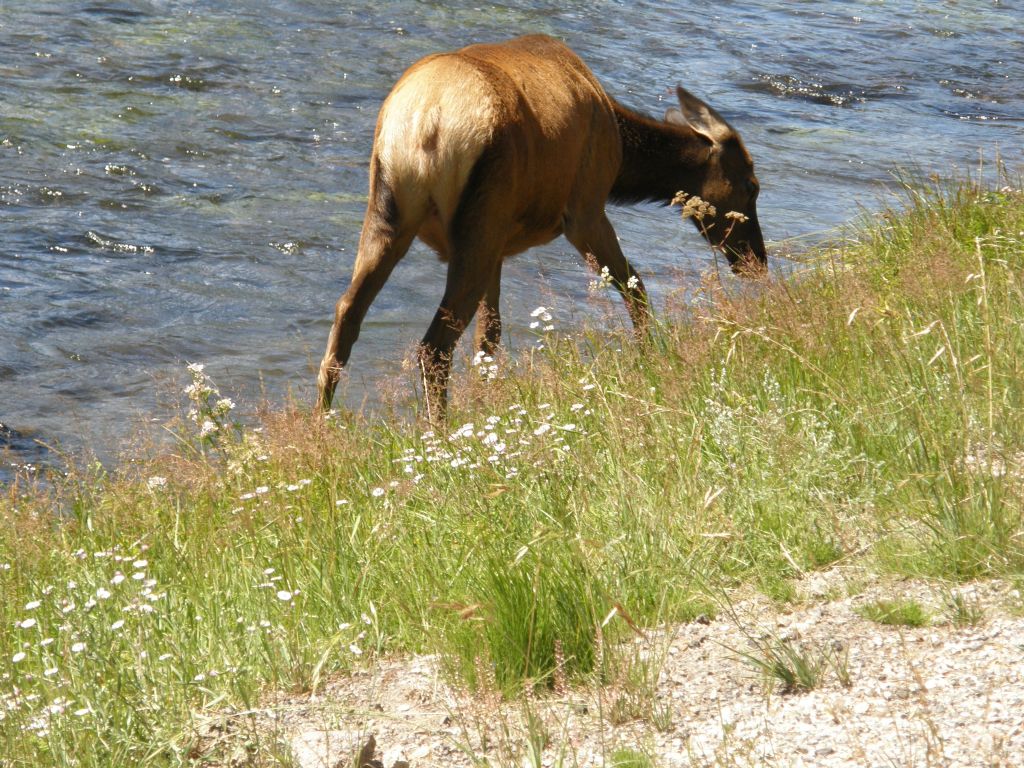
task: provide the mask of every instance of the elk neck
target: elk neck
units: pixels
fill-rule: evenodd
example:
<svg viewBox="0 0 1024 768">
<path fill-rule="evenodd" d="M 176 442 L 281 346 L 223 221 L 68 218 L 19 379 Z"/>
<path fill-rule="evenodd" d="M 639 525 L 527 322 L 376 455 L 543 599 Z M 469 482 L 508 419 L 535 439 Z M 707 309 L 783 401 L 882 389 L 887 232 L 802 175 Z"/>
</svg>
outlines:
<svg viewBox="0 0 1024 768">
<path fill-rule="evenodd" d="M 680 190 L 692 192 L 701 188 L 712 146 L 709 140 L 692 129 L 653 119 L 629 109 L 613 101 L 613 108 L 618 127 L 622 149 L 622 160 L 620 170 L 609 195 L 609 200 L 614 203 L 658 202 L 667 205 Z"/>
</svg>

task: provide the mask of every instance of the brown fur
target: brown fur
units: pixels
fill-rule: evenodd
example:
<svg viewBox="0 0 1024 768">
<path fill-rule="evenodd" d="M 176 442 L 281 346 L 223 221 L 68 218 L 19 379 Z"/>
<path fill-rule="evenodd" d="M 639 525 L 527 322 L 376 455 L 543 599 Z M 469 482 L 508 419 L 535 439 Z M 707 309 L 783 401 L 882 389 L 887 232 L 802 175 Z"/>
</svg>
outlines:
<svg viewBox="0 0 1024 768">
<path fill-rule="evenodd" d="M 679 106 L 659 121 L 634 113 L 612 100 L 580 58 L 556 39 L 539 35 L 428 56 L 410 67 L 391 90 L 379 113 L 370 166 L 370 194 L 351 284 L 340 300 L 318 379 L 321 409 L 327 409 L 368 307 L 417 235 L 449 264 L 445 292 L 439 308 L 421 343 L 420 356 L 430 419 L 443 416 L 451 353 L 478 308 L 477 347 L 491 353 L 500 339 L 500 273 L 503 259 L 564 234 L 590 263 L 607 268 L 623 296 L 635 326 L 642 331 L 648 321 L 647 296 L 640 279 L 622 253 L 604 210 L 606 202 L 668 201 L 682 189 L 718 206 L 718 216 L 704 221 L 706 236 L 724 249 L 731 262 L 764 262 L 764 247 L 755 213 L 756 183 L 752 163 L 738 135 L 709 106 L 678 88 Z M 750 219 L 739 225 L 723 217 L 730 209 L 745 213 Z"/>
</svg>

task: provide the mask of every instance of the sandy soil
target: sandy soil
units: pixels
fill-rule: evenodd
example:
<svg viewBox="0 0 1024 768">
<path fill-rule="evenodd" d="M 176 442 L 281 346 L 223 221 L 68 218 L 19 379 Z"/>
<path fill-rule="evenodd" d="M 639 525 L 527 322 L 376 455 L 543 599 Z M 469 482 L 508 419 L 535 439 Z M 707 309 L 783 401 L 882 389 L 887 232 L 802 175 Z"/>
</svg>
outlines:
<svg viewBox="0 0 1024 768">
<path fill-rule="evenodd" d="M 384 659 L 353 676 L 326 682 L 313 696 L 279 697 L 256 713 L 261 731 L 273 734 L 283 756 L 302 768 L 349 768 L 361 758 L 369 766 L 600 766 L 604 765 L 715 766 L 1024 767 L 1024 610 L 1020 593 L 1005 583 L 991 582 L 955 587 L 912 581 L 882 582 L 855 571 L 837 569 L 811 576 L 800 585 L 804 601 L 781 610 L 760 596 L 741 601 L 712 621 L 664 628 L 644 634 L 615 655 L 626 660 L 619 680 L 599 688 L 578 688 L 513 702 L 463 693 L 445 684 L 432 657 Z M 813 691 L 783 693 L 778 683 L 773 687 L 742 653 L 765 659 L 762 648 L 782 641 L 816 659 L 821 651 L 831 657 Z M 933 612 L 932 624 L 919 628 L 880 625 L 862 618 L 855 609 L 878 599 L 913 598 Z M 964 626 L 951 623 L 950 594 L 963 594 L 963 604 L 983 613 L 979 623 Z M 645 754 L 651 762 L 623 763 L 625 749 Z M 247 764 L 254 756 L 237 747 L 230 764 Z M 222 717 L 218 730 L 221 739 L 229 732 Z"/>
</svg>

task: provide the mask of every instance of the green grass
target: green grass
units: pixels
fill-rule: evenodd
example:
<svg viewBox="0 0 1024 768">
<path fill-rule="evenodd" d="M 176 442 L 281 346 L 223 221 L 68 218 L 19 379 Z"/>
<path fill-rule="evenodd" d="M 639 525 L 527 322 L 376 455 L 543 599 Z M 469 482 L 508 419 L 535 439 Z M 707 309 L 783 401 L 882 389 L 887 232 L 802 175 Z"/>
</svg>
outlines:
<svg viewBox="0 0 1024 768">
<path fill-rule="evenodd" d="M 913 600 L 878 600 L 859 607 L 857 612 L 866 619 L 883 625 L 921 627 L 931 623 L 931 615 L 921 604 Z"/>
<path fill-rule="evenodd" d="M 197 371 L 196 421 L 218 427 L 201 439 L 187 417 L 176 449 L 141 458 L 115 473 L 83 467 L 43 489 L 18 481 L 0 499 L 0 754 L 9 766 L 169 766 L 216 758 L 199 727 L 206 715 L 250 711 L 269 690 L 306 691 L 383 653 L 437 651 L 449 676 L 472 689 L 506 695 L 600 678 L 625 639 L 646 626 L 714 613 L 720 595 L 744 585 L 783 601 L 795 599 L 795 581 L 809 571 L 852 559 L 877 571 L 961 581 L 989 577 L 1022 578 L 1024 549 L 1020 478 L 1024 454 L 1024 312 L 1019 277 L 1024 271 L 1024 196 L 1018 191 L 989 191 L 966 185 L 911 190 L 906 208 L 865 225 L 841 250 L 822 252 L 803 274 L 753 290 L 749 284 L 708 285 L 686 318 L 664 318 L 649 346 L 600 332 L 544 339 L 545 349 L 525 352 L 489 383 L 469 374 L 454 382 L 452 429 L 435 436 L 410 423 L 341 414 L 321 424 L 299 410 L 268 414 L 261 430 L 234 431 L 228 408 Z M 251 729 L 259 764 L 277 764 L 278 749 Z M 252 726 L 241 713 L 233 721 L 241 733 Z"/>
<path fill-rule="evenodd" d="M 752 649 L 748 651 L 734 651 L 739 658 L 762 676 L 769 691 L 778 685 L 781 694 L 802 693 L 816 689 L 824 682 L 826 672 L 833 670 L 845 688 L 850 686 L 850 681 L 845 653 L 833 647 L 823 648 L 808 647 L 794 641 L 773 636 L 761 638 L 750 638 Z"/>
<path fill-rule="evenodd" d="M 956 591 L 952 591 L 944 596 L 945 618 L 955 627 L 974 627 L 982 625 L 985 621 L 985 610 L 979 598 Z"/>
<path fill-rule="evenodd" d="M 609 765 L 613 768 L 655 768 L 655 764 L 651 757 L 646 753 L 636 749 L 626 748 L 621 748 L 613 752 L 609 757 Z"/>
</svg>

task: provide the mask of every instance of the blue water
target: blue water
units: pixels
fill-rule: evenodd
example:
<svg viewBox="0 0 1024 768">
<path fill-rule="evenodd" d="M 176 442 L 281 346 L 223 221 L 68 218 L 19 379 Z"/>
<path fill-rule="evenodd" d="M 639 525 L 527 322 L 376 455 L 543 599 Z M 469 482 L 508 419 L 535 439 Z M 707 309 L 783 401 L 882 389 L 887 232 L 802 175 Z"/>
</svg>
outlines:
<svg viewBox="0 0 1024 768">
<path fill-rule="evenodd" d="M 548 2 L 451 4 L 432 2 L 309 2 L 0 0 L 0 423 L 8 463 L 47 462 L 48 446 L 113 459 L 136 425 L 173 416 L 187 362 L 203 362 L 223 391 L 246 403 L 292 395 L 310 402 L 334 302 L 348 277 L 362 219 L 373 124 L 380 101 L 406 66 L 429 52 L 533 31 L 561 36 L 585 58 L 612 94 L 632 107 L 661 115 L 677 82 L 706 98 L 740 129 L 756 162 L 763 189 L 758 208 L 765 235 L 779 251 L 794 252 L 877 205 L 894 168 L 950 176 L 1001 158 L 1013 169 L 1024 167 L 1024 5 L 1020 2 Z M 378 384 L 400 375 L 401 360 L 425 329 L 442 293 L 444 267 L 418 245 L 410 252 L 372 308 L 353 355 L 345 397 L 350 405 L 375 401 Z M 512 260 L 505 268 L 503 306 L 513 346 L 528 342 L 528 314 L 540 297 L 564 328 L 594 314 L 624 323 L 625 311 L 587 293 L 589 275 L 568 243 L 558 241 Z M 671 293 L 692 287 L 711 261 L 699 238 L 666 210 L 650 206 L 611 210 L 619 236 L 661 305 Z"/>
</svg>

